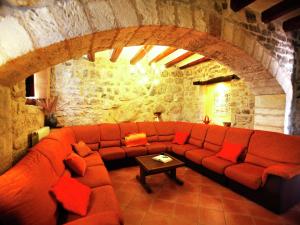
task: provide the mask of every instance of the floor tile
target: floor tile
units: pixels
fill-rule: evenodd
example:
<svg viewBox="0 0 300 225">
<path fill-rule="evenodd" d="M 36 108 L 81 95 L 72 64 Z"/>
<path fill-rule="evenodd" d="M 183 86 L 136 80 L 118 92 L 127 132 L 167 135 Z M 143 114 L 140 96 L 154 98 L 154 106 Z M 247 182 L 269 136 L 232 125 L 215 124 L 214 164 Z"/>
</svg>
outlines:
<svg viewBox="0 0 300 225">
<path fill-rule="evenodd" d="M 151 212 L 155 213 L 168 215 L 173 214 L 174 209 L 175 205 L 176 204 L 168 201 L 163 200 L 155 199 L 152 204 L 151 208 L 150 209 Z"/>
<path fill-rule="evenodd" d="M 193 221 L 197 221 L 198 219 L 198 208 L 199 207 L 185 204 L 176 204 L 175 206 L 174 215 L 177 216 L 186 216 L 184 217 L 188 218 Z"/>
<path fill-rule="evenodd" d="M 199 196 L 199 206 L 202 207 L 210 209 L 219 210 L 223 210 L 223 206 L 221 198 L 211 196 L 202 194 L 202 195 Z"/>
<path fill-rule="evenodd" d="M 251 216 L 241 214 L 229 213 L 225 213 L 225 217 L 226 225 L 255 225 L 253 220 Z"/>
<path fill-rule="evenodd" d="M 199 225 L 225 225 L 225 217 L 223 211 L 222 211 L 211 209 L 200 207 L 199 210 Z"/>
</svg>

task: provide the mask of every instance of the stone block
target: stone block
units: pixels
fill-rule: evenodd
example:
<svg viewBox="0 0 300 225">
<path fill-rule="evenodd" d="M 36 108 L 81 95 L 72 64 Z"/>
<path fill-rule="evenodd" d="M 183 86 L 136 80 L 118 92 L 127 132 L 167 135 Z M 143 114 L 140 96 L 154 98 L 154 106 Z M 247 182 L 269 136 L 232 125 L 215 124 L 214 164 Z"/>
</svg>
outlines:
<svg viewBox="0 0 300 225">
<path fill-rule="evenodd" d="M 26 28 L 30 33 L 31 37 L 32 37 L 34 42 L 34 46 L 38 48 L 45 47 L 57 42 L 63 41 L 64 37 L 60 31 L 60 29 L 56 21 L 53 16 L 50 12 L 48 8 L 44 7 L 40 7 L 42 8 L 36 8 L 28 10 L 26 10 L 23 12 L 18 12 L 22 18 L 24 22 Z"/>
<path fill-rule="evenodd" d="M 67 41 L 68 45 L 67 43 L 69 49 L 71 58 L 78 58 L 87 53 L 90 49 L 91 44 L 93 35 L 91 34 L 82 36 L 72 38 Z"/>
<path fill-rule="evenodd" d="M 175 7 L 176 5 L 176 12 L 177 20 L 176 18 L 177 24 L 175 24 L 179 27 L 188 28 L 193 28 L 193 21 L 192 14 L 191 5 L 186 3 L 180 2 L 176 2 Z"/>
<path fill-rule="evenodd" d="M 174 25 L 175 23 L 175 9 L 174 2 L 170 0 L 165 0 L 167 1 L 157 1 L 158 4 L 157 9 L 158 7 L 158 13 L 161 25 Z"/>
<path fill-rule="evenodd" d="M 86 8 L 88 13 L 87 13 L 92 24 L 93 31 L 103 31 L 112 29 L 117 27 L 117 22 L 114 15 L 113 11 L 110 5 L 107 1 L 102 0 L 100 1 L 88 1 L 85 5 Z"/>
<path fill-rule="evenodd" d="M 92 30 L 88 22 L 86 15 L 82 6 L 79 1 L 75 0 L 68 0 L 66 1 L 57 1 L 57 3 L 50 7 L 50 10 L 54 17 L 59 27 L 63 28 L 62 31 L 65 37 L 68 38 L 73 38 L 79 36 L 81 36 L 92 33 Z"/>
<path fill-rule="evenodd" d="M 113 30 L 109 31 L 104 31 L 96 33 L 95 32 L 92 45 L 92 49 L 94 53 L 95 52 L 103 50 L 110 49 L 112 46 L 114 42 L 115 37 L 117 36 L 118 32 L 117 30 Z"/>
<path fill-rule="evenodd" d="M 22 26 L 21 26 L 16 18 L 8 16 L 9 17 L 0 17 L 0 28 L 1 32 L 0 39 L 0 53 L 1 57 L 0 61 L 1 65 L 3 64 L 10 59 L 13 59 L 26 53 L 32 50 L 33 50 L 33 45 L 30 36 Z"/>
<path fill-rule="evenodd" d="M 267 95 L 255 96 L 255 106 L 258 108 L 278 109 L 283 110 L 285 109 L 285 102 L 286 100 L 285 95 L 281 94 L 283 95 Z"/>
<path fill-rule="evenodd" d="M 158 2 L 155 0 L 135 0 L 135 2 L 138 12 L 138 17 L 140 17 L 141 25 L 159 25 L 159 22 L 156 2 Z"/>
<path fill-rule="evenodd" d="M 135 33 L 138 28 L 124 28 L 120 30 L 115 38 L 115 39 L 112 45 L 113 48 L 119 47 L 123 47 L 124 46 L 130 41 L 132 37 Z"/>
<path fill-rule="evenodd" d="M 141 45 L 145 44 L 145 43 L 148 39 L 152 37 L 153 33 L 157 31 L 161 27 L 157 26 L 147 26 L 143 27 L 144 26 L 138 28 L 138 29 L 134 34 L 128 43 L 128 45 Z"/>
<path fill-rule="evenodd" d="M 222 33 L 221 37 L 222 39 L 231 43 L 233 42 L 234 32 L 235 28 L 233 23 L 228 21 L 229 20 L 224 20 L 222 28 Z"/>
<path fill-rule="evenodd" d="M 123 28 L 128 27 L 139 26 L 139 24 L 136 12 L 134 7 L 131 1 L 129 0 L 110 0 L 111 5 L 113 9 L 119 27 Z"/>
<path fill-rule="evenodd" d="M 207 16 L 202 8 L 196 7 L 194 7 L 193 9 L 194 15 L 194 19 L 193 17 L 194 23 L 194 29 L 201 32 L 207 32 L 208 28 L 207 22 L 206 20 L 206 16 Z"/>
</svg>

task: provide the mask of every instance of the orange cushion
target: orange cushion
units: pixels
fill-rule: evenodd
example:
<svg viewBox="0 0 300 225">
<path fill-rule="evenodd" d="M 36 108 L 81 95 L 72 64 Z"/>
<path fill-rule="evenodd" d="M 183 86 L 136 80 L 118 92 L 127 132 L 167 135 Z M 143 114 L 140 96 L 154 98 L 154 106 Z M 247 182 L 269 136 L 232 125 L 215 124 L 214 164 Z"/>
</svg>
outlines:
<svg viewBox="0 0 300 225">
<path fill-rule="evenodd" d="M 62 176 L 57 183 L 51 190 L 57 200 L 61 203 L 64 208 L 65 209 L 71 212 L 84 216 L 87 214 L 87 209 L 89 204 L 89 200 L 91 192 L 91 189 L 87 186 L 82 184 L 76 180 L 72 178 L 66 176 Z"/>
<path fill-rule="evenodd" d="M 239 157 L 243 150 L 243 146 L 240 144 L 236 144 L 228 142 L 224 142 L 223 146 L 220 152 L 218 152 L 216 156 L 217 156 L 230 161 L 233 162 L 237 162 L 238 157 Z"/>
<path fill-rule="evenodd" d="M 92 153 L 92 151 L 83 141 L 79 141 L 77 144 L 73 144 L 75 150 L 80 156 L 84 157 Z"/>
<path fill-rule="evenodd" d="M 181 145 L 185 144 L 189 136 L 189 133 L 187 132 L 177 132 L 176 131 L 175 136 L 173 140 L 174 145 L 175 144 L 179 144 Z"/>
<path fill-rule="evenodd" d="M 65 160 L 66 165 L 74 172 L 78 175 L 80 176 L 84 176 L 87 168 L 86 162 L 83 158 L 78 155 L 74 153 L 71 153 Z"/>
<path fill-rule="evenodd" d="M 125 137 L 125 143 L 126 147 L 143 146 L 147 144 L 147 138 L 145 133 L 136 133 L 132 134 L 129 134 L 129 135 Z"/>
</svg>

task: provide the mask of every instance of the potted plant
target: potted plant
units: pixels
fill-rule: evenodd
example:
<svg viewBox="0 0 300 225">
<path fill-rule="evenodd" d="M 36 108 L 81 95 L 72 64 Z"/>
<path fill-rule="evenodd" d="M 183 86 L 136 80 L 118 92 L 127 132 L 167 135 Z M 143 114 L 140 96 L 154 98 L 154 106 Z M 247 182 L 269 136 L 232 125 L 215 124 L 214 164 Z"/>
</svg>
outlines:
<svg viewBox="0 0 300 225">
<path fill-rule="evenodd" d="M 45 126 L 49 126 L 50 128 L 54 128 L 56 127 L 58 122 L 56 116 L 55 117 L 56 108 L 57 104 L 58 96 L 54 96 L 54 97 L 47 98 L 45 99 L 41 99 L 37 100 L 37 105 L 41 107 L 44 113 L 45 117 Z"/>
</svg>

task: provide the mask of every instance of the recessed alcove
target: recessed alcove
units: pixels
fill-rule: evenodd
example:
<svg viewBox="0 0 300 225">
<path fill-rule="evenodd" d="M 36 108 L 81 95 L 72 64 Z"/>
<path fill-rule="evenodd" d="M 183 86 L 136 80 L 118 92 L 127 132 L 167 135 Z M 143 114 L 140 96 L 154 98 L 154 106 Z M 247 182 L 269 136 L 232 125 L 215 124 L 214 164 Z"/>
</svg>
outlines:
<svg viewBox="0 0 300 225">
<path fill-rule="evenodd" d="M 110 122 L 144 121 L 153 120 L 155 112 L 162 112 L 162 119 L 166 121 L 173 120 L 202 122 L 204 116 L 209 116 L 212 122 L 221 125 L 225 122 L 232 122 L 233 126 L 249 128 L 254 128 L 254 96 L 242 80 L 238 81 L 225 82 L 214 85 L 194 86 L 193 81 L 201 80 L 234 74 L 231 69 L 213 60 L 207 61 L 185 69 L 179 68 L 205 56 L 194 54 L 166 69 L 166 64 L 188 51 L 180 49 L 163 58 L 159 62 L 150 64 L 151 60 L 166 50 L 168 46 L 155 46 L 139 61 L 134 65 L 130 64 L 131 60 L 143 46 L 135 47 L 125 47 L 115 63 L 110 61 L 112 50 L 108 50 L 96 53 L 94 62 L 89 61 L 87 56 L 60 64 L 52 68 L 51 81 L 51 95 L 59 96 L 58 106 L 59 110 L 57 114 L 61 125 L 68 125 L 91 124 L 105 121 Z"/>
</svg>

